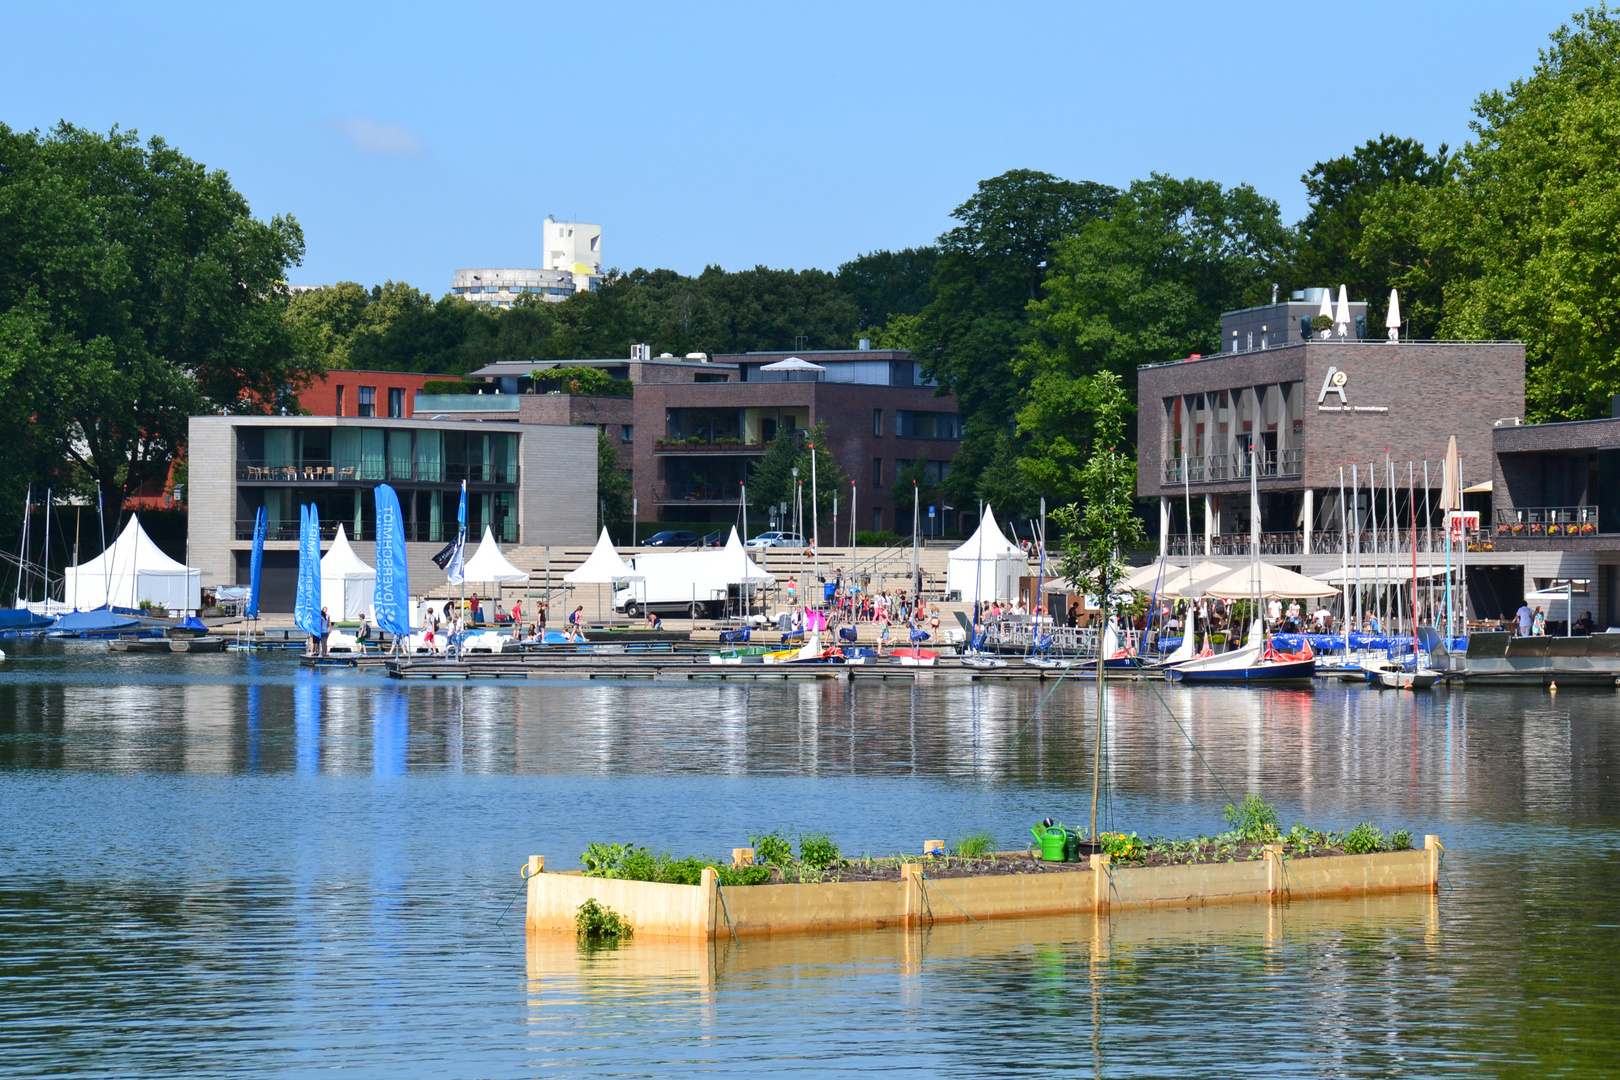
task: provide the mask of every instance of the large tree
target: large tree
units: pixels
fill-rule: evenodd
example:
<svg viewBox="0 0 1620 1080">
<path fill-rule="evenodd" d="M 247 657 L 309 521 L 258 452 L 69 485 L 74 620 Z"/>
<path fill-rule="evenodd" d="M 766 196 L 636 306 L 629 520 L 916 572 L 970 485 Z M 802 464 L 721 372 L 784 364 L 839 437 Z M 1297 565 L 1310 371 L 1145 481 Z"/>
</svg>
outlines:
<svg viewBox="0 0 1620 1080">
<path fill-rule="evenodd" d="M 1058 246 L 1043 298 L 1030 307 L 1035 319 L 1032 338 L 1017 365 L 1022 393 L 1017 416 L 1023 472 L 1036 494 L 1064 502 L 1078 497 L 1095 408 L 1088 389 L 1097 375 L 1108 372 L 1133 394 L 1137 365 L 1217 350 L 1220 313 L 1265 300 L 1278 261 L 1285 255 L 1288 236 L 1276 203 L 1244 185 L 1226 189 L 1214 182 L 1156 176 L 1133 184 L 1107 219 L 1095 220 Z"/>
<path fill-rule="evenodd" d="M 923 311 L 913 336 L 925 373 L 938 382 L 941 392 L 955 395 L 964 420 L 964 441 L 945 488 L 950 497 L 967 504 L 977 498 L 981 474 L 994 460 L 1002 438 L 1011 431 L 1020 389 L 1014 362 L 1029 339 L 1029 305 L 1038 298 L 1058 242 L 1109 212 L 1119 192 L 1102 184 L 1067 181 L 1041 171 L 1013 170 L 979 184 L 976 193 L 952 212 L 959 224 L 942 236 L 934 281 L 935 297 Z"/>
<path fill-rule="evenodd" d="M 1401 284 L 1444 289 L 1443 336 L 1466 338 L 1517 338 L 1526 344 L 1528 409 L 1533 420 L 1576 419 L 1605 415 L 1610 396 L 1620 391 L 1620 174 L 1614 167 L 1620 156 L 1620 17 L 1600 6 L 1579 14 L 1553 34 L 1531 76 L 1476 101 L 1473 139 L 1462 149 L 1458 179 L 1442 188 L 1415 191 L 1408 185 L 1373 201 L 1366 218 L 1383 213 L 1405 228 L 1388 239 L 1414 253 Z"/>
<path fill-rule="evenodd" d="M 856 303 L 859 313 L 859 329 L 886 326 L 894 316 L 916 317 L 934 297 L 933 280 L 939 257 L 939 248 L 926 246 L 897 251 L 879 250 L 862 255 L 839 266 L 836 277 L 839 287 Z"/>
<path fill-rule="evenodd" d="M 144 483 L 161 481 L 185 438 L 187 417 L 200 410 L 252 411 L 274 406 L 321 369 L 319 359 L 305 356 L 286 314 L 285 276 L 303 254 L 302 230 L 288 216 L 259 221 L 222 171 L 210 171 L 156 137 L 143 145 L 133 132 L 114 130 L 104 136 L 63 123 L 45 134 L 0 128 L 0 318 L 8 324 L 0 336 L 0 366 L 39 365 L 32 378 L 6 382 L 2 412 L 31 414 L 57 427 L 23 443 L 56 442 L 114 509 Z M 50 400 L 27 400 L 30 393 L 46 393 Z"/>
</svg>

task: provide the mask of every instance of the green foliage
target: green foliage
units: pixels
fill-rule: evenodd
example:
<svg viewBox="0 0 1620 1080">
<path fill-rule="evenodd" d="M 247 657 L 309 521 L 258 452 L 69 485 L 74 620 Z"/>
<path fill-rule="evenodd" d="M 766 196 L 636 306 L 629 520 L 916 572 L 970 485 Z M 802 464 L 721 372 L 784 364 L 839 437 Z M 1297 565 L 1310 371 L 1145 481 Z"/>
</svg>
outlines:
<svg viewBox="0 0 1620 1080">
<path fill-rule="evenodd" d="M 0 124 L 0 415 L 9 432 L 0 460 L 0 503 L 18 506 L 26 482 L 62 456 L 99 488 L 111 512 L 144 483 L 160 484 L 186 436 L 189 415 L 221 409 L 244 413 L 282 404 L 288 383 L 297 389 L 321 369 L 319 360 L 305 358 L 285 318 L 288 301 L 283 282 L 303 254 L 303 233 L 290 217 L 259 221 L 225 174 L 190 159 L 158 137 L 142 144 L 133 131 L 98 134 L 64 122 L 48 132 L 17 132 Z"/>
<path fill-rule="evenodd" d="M 1104 372 L 1088 380 L 1084 389 L 1093 408 L 1094 443 L 1091 455 L 1077 471 L 1078 488 L 1083 502 L 1058 508 L 1051 516 L 1063 549 L 1060 564 L 1062 575 L 1071 582 L 1094 581 L 1105 606 L 1111 602 L 1112 586 L 1126 573 L 1120 556 L 1141 539 L 1141 520 L 1134 515 L 1135 462 L 1121 450 L 1124 442 L 1124 419 L 1128 407 L 1120 381 L 1112 372 Z"/>
<path fill-rule="evenodd" d="M 883 531 L 857 531 L 856 536 L 857 544 L 862 547 L 890 547 L 908 543 L 908 539 L 895 532 L 885 530 Z"/>
<path fill-rule="evenodd" d="M 1362 822 L 1342 834 L 1339 838 L 1339 843 L 1348 854 L 1363 854 L 1389 849 L 1389 842 L 1378 828 L 1371 823 Z"/>
<path fill-rule="evenodd" d="M 757 866 L 736 867 L 716 864 L 715 868 L 721 885 L 726 887 L 755 885 L 769 883 L 771 879 L 771 869 L 767 866 Z"/>
<path fill-rule="evenodd" d="M 840 492 L 844 494 L 843 504 L 847 509 L 847 478 L 839 462 L 830 449 L 828 432 L 824 422 L 819 422 L 804 435 L 784 432 L 769 444 L 764 455 L 752 464 L 747 484 L 750 506 L 757 515 L 768 516 L 772 508 L 786 502 L 791 514 L 795 501 L 793 468 L 799 469 L 797 481 L 802 486 L 805 518 L 804 531 L 809 536 L 812 520 L 812 490 L 811 447 L 815 456 L 815 493 L 822 519 L 830 529 L 833 500 Z"/>
<path fill-rule="evenodd" d="M 633 493 L 632 481 L 621 461 L 616 444 L 606 432 L 598 429 L 598 468 L 597 489 L 600 517 L 599 525 L 615 531 L 629 520 Z"/>
<path fill-rule="evenodd" d="M 837 845 L 829 834 L 822 832 L 799 833 L 800 860 L 804 865 L 819 870 L 824 870 L 838 863 L 840 855 Z"/>
<path fill-rule="evenodd" d="M 1368 300 L 1368 337 L 1379 336 L 1387 313 L 1387 300 L 1397 261 L 1366 257 L 1365 228 L 1376 224 L 1367 211 L 1383 190 L 1403 184 L 1432 189 L 1448 181 L 1454 173 L 1449 149 L 1443 143 L 1432 157 L 1418 141 L 1382 134 L 1343 156 L 1316 163 L 1303 177 L 1310 208 L 1298 227 L 1299 243 L 1287 275 L 1293 287 L 1347 285 L 1352 298 Z M 1432 336 L 1435 320 L 1424 317 L 1426 312 L 1438 312 L 1437 296 L 1402 295 L 1402 313 L 1418 336 Z M 1418 312 L 1419 321 L 1412 320 L 1412 311 Z"/>
<path fill-rule="evenodd" d="M 918 347 L 918 335 L 921 322 L 921 315 L 895 313 L 890 315 L 886 325 L 865 327 L 858 330 L 850 344 L 858 349 L 860 338 L 868 339 L 869 348 L 876 350 L 888 349 L 915 352 Z"/>
<path fill-rule="evenodd" d="M 1030 336 L 1029 304 L 1037 298 L 1059 241 L 1109 212 L 1118 193 L 1114 188 L 1087 182 L 1073 182 L 1032 170 L 1013 170 L 979 184 L 975 194 L 951 213 L 960 224 L 940 237 L 940 253 L 933 282 L 935 297 L 923 310 L 913 337 L 917 356 L 927 374 L 938 380 L 941 392 L 955 394 L 965 423 L 962 450 L 945 487 L 953 501 L 969 505 L 977 498 L 980 472 L 994 456 L 996 437 L 1008 430 L 1023 389 L 1014 362 Z"/>
<path fill-rule="evenodd" d="M 1389 849 L 1398 851 L 1410 849 L 1413 845 L 1413 835 L 1409 830 L 1401 829 L 1391 834 L 1389 840 Z"/>
<path fill-rule="evenodd" d="M 459 379 L 434 379 L 425 381 L 422 394 L 426 396 L 477 393 L 488 389 L 489 384 L 481 380 Z"/>
<path fill-rule="evenodd" d="M 592 843 L 581 856 L 585 876 L 688 885 L 700 885 L 704 868 L 714 869 L 722 886 L 736 886 L 760 884 L 770 881 L 769 867 L 733 867 L 711 857 L 702 855 L 674 858 L 668 853 L 656 853 L 633 844 Z"/>
<path fill-rule="evenodd" d="M 626 379 L 617 379 L 601 369 L 575 366 L 565 366 L 532 372 L 531 377 L 538 393 L 558 392 L 574 395 L 628 397 L 633 396 L 634 384 Z"/>
<path fill-rule="evenodd" d="M 926 452 L 922 450 L 914 462 L 909 463 L 899 469 L 890 492 L 890 497 L 898 515 L 898 522 L 906 525 L 905 533 L 909 535 L 914 503 L 920 520 L 919 529 L 927 531 L 927 507 L 936 504 L 940 497 L 940 490 L 936 483 Z"/>
<path fill-rule="evenodd" d="M 979 858 L 995 850 L 995 841 L 993 833 L 986 831 L 981 831 L 961 838 L 954 846 L 954 852 L 957 856 L 965 858 Z"/>
<path fill-rule="evenodd" d="M 1268 842 L 1280 835 L 1276 808 L 1256 794 L 1250 794 L 1237 805 L 1229 804 L 1224 809 L 1224 818 L 1239 836 L 1251 842 Z"/>
<path fill-rule="evenodd" d="M 750 844 L 754 849 L 756 863 L 782 867 L 790 865 L 792 861 L 792 840 L 779 829 L 749 835 Z"/>
<path fill-rule="evenodd" d="M 1098 842 L 1103 852 L 1117 862 L 1128 862 L 1141 860 L 1145 851 L 1143 842 L 1134 831 L 1129 834 L 1121 833 L 1099 832 Z"/>
<path fill-rule="evenodd" d="M 588 898 L 580 906 L 576 914 L 576 937 L 582 942 L 590 943 L 623 940 L 633 936 L 633 929 L 628 919 L 592 898 Z"/>
<path fill-rule="evenodd" d="M 1332 330 L 1334 323 L 1331 317 L 1318 314 L 1310 319 L 1310 325 L 1312 332 L 1318 334 L 1325 330 Z"/>
<path fill-rule="evenodd" d="M 856 335 L 871 337 L 875 348 L 909 348 L 905 345 L 879 344 L 880 334 L 868 332 L 885 328 L 894 333 L 897 321 L 916 317 L 934 297 L 933 279 L 940 252 L 937 247 L 918 247 L 898 251 L 876 250 L 840 265 L 835 276 L 839 288 L 854 301 L 859 313 L 859 326 L 867 329 Z"/>
</svg>

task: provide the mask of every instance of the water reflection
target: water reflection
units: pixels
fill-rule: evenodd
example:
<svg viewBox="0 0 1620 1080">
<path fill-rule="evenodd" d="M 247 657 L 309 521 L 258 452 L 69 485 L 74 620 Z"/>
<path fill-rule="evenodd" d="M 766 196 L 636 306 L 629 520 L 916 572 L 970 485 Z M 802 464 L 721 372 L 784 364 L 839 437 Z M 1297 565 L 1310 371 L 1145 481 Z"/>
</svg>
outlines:
<svg viewBox="0 0 1620 1080">
<path fill-rule="evenodd" d="M 1010 845 L 1043 815 L 1081 821 L 1089 801 L 1094 689 L 923 678 L 914 682 L 402 684 L 351 672 L 306 672 L 285 657 L 133 657 L 21 644 L 0 672 L 0 1072 L 207 1075 L 328 1071 L 428 1074 L 913 1071 L 930 1076 L 1069 1069 L 1109 1075 L 1230 1075 L 1237 1066 L 1268 1075 L 1429 1074 L 1463 1064 L 1489 1072 L 1602 1074 L 1619 1057 L 1620 1001 L 1611 990 L 1620 901 L 1620 701 L 1613 693 L 1523 690 L 1394 695 L 1336 686 L 1275 694 L 1136 684 L 1108 685 L 1103 822 L 1149 834 L 1211 831 L 1227 798 L 1261 790 L 1293 818 L 1339 828 L 1360 820 L 1442 834 L 1448 849 L 1441 896 L 1171 913 L 1119 909 L 1103 924 L 1089 918 L 695 947 L 644 942 L 583 958 L 569 942 L 524 940 L 516 868 L 533 852 L 566 869 L 589 842 L 607 839 L 722 853 L 762 826 L 829 828 L 848 852 L 910 850 L 926 838 L 987 828 Z"/>
</svg>

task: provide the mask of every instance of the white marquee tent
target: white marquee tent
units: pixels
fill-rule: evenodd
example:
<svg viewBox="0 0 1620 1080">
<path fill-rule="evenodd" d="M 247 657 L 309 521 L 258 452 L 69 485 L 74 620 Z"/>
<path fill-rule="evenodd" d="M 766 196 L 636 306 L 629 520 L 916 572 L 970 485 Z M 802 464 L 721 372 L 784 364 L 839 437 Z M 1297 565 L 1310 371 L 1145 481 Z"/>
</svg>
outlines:
<svg viewBox="0 0 1620 1080">
<path fill-rule="evenodd" d="M 94 560 L 64 571 L 64 600 L 68 607 L 77 610 L 91 610 L 105 606 L 136 609 L 142 601 L 150 601 L 173 612 L 194 612 L 201 607 L 200 570 L 187 567 L 165 555 L 139 525 L 138 515 L 132 518 L 112 545 Z"/>
<path fill-rule="evenodd" d="M 639 578 L 643 576 L 624 561 L 617 551 L 604 527 L 591 554 L 584 563 L 564 576 L 564 581 L 569 585 L 590 583 L 603 584 Z"/>
<path fill-rule="evenodd" d="M 371 613 L 373 608 L 376 576 L 375 569 L 364 563 L 352 549 L 341 522 L 332 545 L 320 561 L 321 603 L 334 622 L 355 619 Z"/>
<path fill-rule="evenodd" d="M 529 581 L 529 575 L 512 564 L 504 555 L 490 528 L 487 524 L 483 537 L 474 555 L 465 564 L 464 575 L 465 581 L 483 583 L 512 583 Z"/>
<path fill-rule="evenodd" d="M 984 516 L 973 536 L 949 554 L 946 590 L 959 593 L 964 603 L 1012 600 L 1018 596 L 1018 577 L 1029 575 L 1030 569 L 1024 552 L 1003 535 L 996 522 L 991 508 L 986 506 Z"/>
</svg>

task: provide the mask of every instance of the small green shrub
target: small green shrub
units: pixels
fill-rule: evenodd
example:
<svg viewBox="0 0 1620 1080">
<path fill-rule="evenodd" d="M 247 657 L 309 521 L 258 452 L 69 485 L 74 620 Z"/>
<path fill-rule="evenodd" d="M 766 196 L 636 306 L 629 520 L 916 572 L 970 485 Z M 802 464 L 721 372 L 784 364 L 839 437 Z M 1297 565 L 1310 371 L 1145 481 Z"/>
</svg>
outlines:
<svg viewBox="0 0 1620 1080">
<path fill-rule="evenodd" d="M 1236 805 L 1229 804 L 1225 807 L 1224 816 L 1226 821 L 1241 838 L 1250 842 L 1270 842 L 1279 837 L 1276 808 L 1257 795 L 1252 794 Z"/>
<path fill-rule="evenodd" d="M 994 850 L 995 842 L 993 834 L 988 831 L 981 831 L 962 838 L 955 844 L 955 855 L 966 858 L 978 858 L 988 854 Z"/>
<path fill-rule="evenodd" d="M 1311 327 L 1312 331 L 1318 333 L 1324 330 L 1331 330 L 1334 324 L 1331 317 L 1318 314 L 1311 319 Z"/>
<path fill-rule="evenodd" d="M 1401 829 L 1393 833 L 1390 838 L 1390 849 L 1400 851 L 1410 849 L 1413 845 L 1413 834 L 1408 830 Z"/>
<path fill-rule="evenodd" d="M 756 885 L 769 883 L 772 871 L 766 866 L 756 866 L 736 867 L 717 865 L 716 869 L 720 884 L 727 887 Z"/>
<path fill-rule="evenodd" d="M 792 865 L 792 841 L 778 829 L 760 834 L 750 834 L 749 841 L 755 852 L 755 859 L 757 863 L 783 867 Z"/>
<path fill-rule="evenodd" d="M 583 942 L 595 942 L 628 939 L 633 935 L 633 928 L 625 917 L 598 902 L 593 898 L 589 898 L 578 908 L 575 921 L 577 939 Z"/>
<path fill-rule="evenodd" d="M 824 870 L 837 864 L 840 859 L 840 851 L 830 835 L 823 832 L 811 832 L 799 834 L 800 859 L 807 866 L 817 870 Z"/>
<path fill-rule="evenodd" d="M 632 858 L 639 852 L 645 851 L 633 844 L 605 843 L 591 843 L 581 857 L 581 862 L 585 867 L 585 875 L 599 877 L 618 877 L 627 860 Z"/>
<path fill-rule="evenodd" d="M 1386 849 L 1388 842 L 1380 830 L 1373 823 L 1362 822 L 1342 834 L 1339 841 L 1344 850 L 1351 854 L 1361 854 L 1374 852 Z"/>
</svg>

